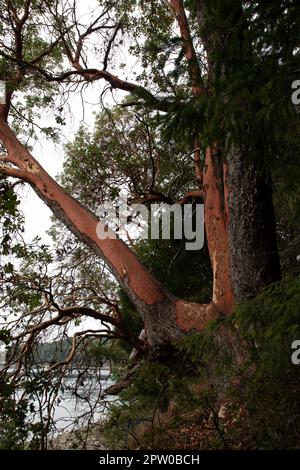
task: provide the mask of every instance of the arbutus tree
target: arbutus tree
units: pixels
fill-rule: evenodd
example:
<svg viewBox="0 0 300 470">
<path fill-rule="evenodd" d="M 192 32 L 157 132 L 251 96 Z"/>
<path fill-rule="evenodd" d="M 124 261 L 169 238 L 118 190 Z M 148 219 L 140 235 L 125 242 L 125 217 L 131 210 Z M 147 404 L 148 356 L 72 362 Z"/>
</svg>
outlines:
<svg viewBox="0 0 300 470">
<path fill-rule="evenodd" d="M 89 24 L 81 24 L 77 2 L 63 5 L 58 1 L 36 2 L 25 0 L 16 4 L 12 2 L 1 2 L 1 77 L 7 84 L 6 103 L 0 107 L 0 138 L 3 146 L 1 173 L 28 183 L 62 223 L 98 256 L 103 259 L 142 317 L 149 346 L 166 346 L 186 334 L 202 330 L 212 320 L 231 313 L 236 303 L 254 295 L 265 286 L 281 278 L 276 238 L 269 159 L 272 153 L 273 125 L 278 108 L 266 98 L 266 82 L 276 95 L 274 101 L 285 100 L 285 107 L 294 112 L 288 100 L 289 83 L 282 83 L 292 79 L 295 73 L 295 23 L 292 19 L 296 2 L 280 2 L 262 9 L 260 2 L 224 1 L 192 1 L 172 0 L 164 2 L 101 2 Z M 128 92 L 132 96 L 125 104 L 155 111 L 166 117 L 176 131 L 180 126 L 188 135 L 193 149 L 197 187 L 203 197 L 205 208 L 205 228 L 213 275 L 213 293 L 211 301 L 205 304 L 184 301 L 170 294 L 144 267 L 130 248 L 119 238 L 98 239 L 96 231 L 98 218 L 84 207 L 49 176 L 20 139 L 10 123 L 10 116 L 22 122 L 18 105 L 13 103 L 19 93 L 28 94 L 28 90 L 34 86 L 44 99 L 37 97 L 30 104 L 42 105 L 51 102 L 49 95 L 65 84 L 73 86 L 86 85 L 99 80 L 106 81 L 111 88 Z M 145 47 L 136 46 L 142 58 L 142 66 L 151 62 L 154 84 L 152 88 L 124 80 L 107 70 L 119 37 L 133 31 L 146 39 Z M 279 28 L 290 18 L 290 39 L 287 44 L 273 44 L 272 28 Z M 101 54 L 102 67 L 92 67 L 86 44 L 92 36 L 103 42 L 95 47 L 96 59 Z M 166 70 L 175 52 L 179 58 L 170 74 Z M 154 21 L 161 25 L 157 32 L 153 26 Z M 261 22 L 268 22 L 262 33 Z M 262 80 L 255 83 L 259 72 Z M 165 59 L 158 63 L 165 50 Z"/>
</svg>

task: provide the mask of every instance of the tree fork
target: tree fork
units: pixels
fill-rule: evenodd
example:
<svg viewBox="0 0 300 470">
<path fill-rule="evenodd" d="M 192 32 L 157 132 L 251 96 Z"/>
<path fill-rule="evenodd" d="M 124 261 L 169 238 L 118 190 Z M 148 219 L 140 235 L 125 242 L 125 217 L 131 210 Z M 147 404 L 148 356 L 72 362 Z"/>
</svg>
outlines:
<svg viewBox="0 0 300 470">
<path fill-rule="evenodd" d="M 104 259 L 116 279 L 124 289 L 143 319 L 148 337 L 149 346 L 167 344 L 179 339 L 186 333 L 203 329 L 210 320 L 217 318 L 219 312 L 216 306 L 212 304 L 206 304 L 202 305 L 180 300 L 165 290 L 155 278 L 146 269 L 124 242 L 114 236 L 112 231 L 100 221 L 103 230 L 110 231 L 111 237 L 103 240 L 97 236 L 97 225 L 99 221 L 96 216 L 63 190 L 41 166 L 17 138 L 4 119 L 0 119 L 0 137 L 8 152 L 8 161 L 18 167 L 17 169 L 1 165 L 0 171 L 8 176 L 15 176 L 29 183 L 36 193 L 48 206 L 57 218 L 79 239 L 89 246 L 96 255 Z"/>
</svg>

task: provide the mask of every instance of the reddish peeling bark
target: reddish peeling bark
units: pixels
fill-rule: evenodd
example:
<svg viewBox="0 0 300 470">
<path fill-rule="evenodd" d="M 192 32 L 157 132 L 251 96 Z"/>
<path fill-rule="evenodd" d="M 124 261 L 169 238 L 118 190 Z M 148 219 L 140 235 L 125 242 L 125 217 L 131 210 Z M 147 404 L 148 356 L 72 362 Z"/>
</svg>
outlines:
<svg viewBox="0 0 300 470">
<path fill-rule="evenodd" d="M 273 279 L 270 275 L 270 266 L 277 269 L 276 244 L 271 195 L 267 187 L 257 176 L 255 167 L 247 163 L 239 151 L 227 156 L 226 161 L 220 153 L 210 147 L 206 150 L 205 162 L 202 170 L 198 138 L 196 134 L 197 125 L 193 128 L 195 172 L 205 204 L 205 227 L 213 274 L 213 295 L 210 303 L 202 305 L 177 299 L 165 290 L 144 267 L 129 248 L 121 240 L 114 238 L 98 239 L 97 232 L 98 219 L 58 185 L 46 172 L 15 136 L 7 124 L 10 96 L 7 105 L 0 105 L 0 137 L 9 155 L 0 157 L 0 161 L 13 164 L 14 168 L 10 167 L 5 164 L 0 166 L 0 170 L 3 174 L 21 179 L 28 182 L 39 196 L 65 225 L 98 256 L 102 257 L 143 318 L 148 342 L 152 346 L 165 345 L 179 339 L 185 334 L 203 330 L 210 321 L 222 315 L 230 314 L 234 307 L 235 298 L 239 300 L 256 293 L 258 289 Z M 194 96 L 207 93 L 207 89 L 203 86 L 199 66 L 182 0 L 169 0 L 178 23 L 188 65 L 192 92 Z M 112 86 L 138 94 L 141 87 L 134 84 L 123 81 L 104 70 L 82 69 L 78 61 L 70 56 L 69 59 L 76 70 L 55 78 L 40 69 L 39 71 L 46 80 L 55 80 L 60 81 L 74 74 L 80 74 L 88 81 L 106 79 Z M 207 55 L 209 81 L 213 79 L 214 61 L 212 51 L 215 37 L 202 39 Z M 205 20 L 204 2 L 199 2 L 198 18 L 201 23 Z M 157 109 L 167 110 L 164 103 L 160 103 L 149 92 L 149 102 L 156 102 Z M 263 230 L 254 230 L 252 225 L 257 220 L 261 222 Z M 266 211 L 270 215 L 267 223 L 263 222 Z M 264 247 L 272 254 L 265 256 Z M 272 231 L 272 236 L 268 239 L 268 230 Z M 247 205 L 248 190 L 251 197 Z M 248 208 L 251 216 L 248 221 Z M 261 269 L 263 255 L 265 260 Z"/>
<path fill-rule="evenodd" d="M 228 211 L 227 208 L 227 189 L 225 190 L 227 184 L 224 179 L 223 164 L 221 156 L 210 148 L 207 148 L 206 155 L 204 173 L 205 215 L 205 223 L 207 240 L 213 272 L 213 292 L 212 301 L 224 315 L 232 312 L 234 304 L 234 300 L 230 274 L 227 226 Z"/>
<path fill-rule="evenodd" d="M 183 300 L 176 301 L 176 322 L 181 331 L 185 333 L 199 332 L 204 330 L 208 324 L 210 322 L 220 317 L 221 313 L 218 307 L 212 302 L 205 304 L 200 304 L 192 302 L 188 302 Z"/>
</svg>

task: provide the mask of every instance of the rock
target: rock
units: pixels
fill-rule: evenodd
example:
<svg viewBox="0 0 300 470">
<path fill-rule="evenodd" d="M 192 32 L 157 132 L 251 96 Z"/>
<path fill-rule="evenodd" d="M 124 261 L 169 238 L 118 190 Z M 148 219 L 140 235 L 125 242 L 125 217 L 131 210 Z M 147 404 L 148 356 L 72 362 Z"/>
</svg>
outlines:
<svg viewBox="0 0 300 470">
<path fill-rule="evenodd" d="M 222 405 L 219 410 L 218 413 L 218 417 L 221 419 L 225 419 L 227 414 L 227 409 L 225 405 Z"/>
</svg>

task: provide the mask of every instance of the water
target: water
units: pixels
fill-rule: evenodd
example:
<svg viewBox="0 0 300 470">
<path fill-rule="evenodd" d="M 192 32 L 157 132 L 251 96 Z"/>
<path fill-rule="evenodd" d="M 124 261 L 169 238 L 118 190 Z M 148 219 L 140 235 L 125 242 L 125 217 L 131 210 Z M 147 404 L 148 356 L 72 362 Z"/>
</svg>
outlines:
<svg viewBox="0 0 300 470">
<path fill-rule="evenodd" d="M 106 397 L 105 402 L 101 397 L 101 392 L 114 383 L 110 376 L 110 371 L 106 369 L 101 369 L 101 377 L 92 371 L 82 379 L 80 384 L 75 387 L 78 377 L 78 372 L 74 371 L 71 375 L 65 377 L 62 383 L 62 389 L 60 389 L 53 403 L 51 414 L 53 424 L 52 431 L 54 435 L 64 430 L 70 430 L 76 426 L 82 426 L 86 425 L 92 414 L 92 422 L 98 422 L 102 420 L 105 415 L 107 407 L 107 403 L 115 399 L 111 397 Z M 28 402 L 34 406 L 34 412 L 28 413 L 28 422 L 36 423 L 41 421 L 41 415 L 46 419 L 49 411 L 46 399 L 52 391 L 48 389 L 47 393 L 40 393 L 33 394 Z M 19 389 L 17 396 L 19 398 L 23 395 L 24 391 Z"/>
<path fill-rule="evenodd" d="M 106 409 L 105 405 L 99 396 L 99 389 L 104 390 L 114 382 L 108 377 L 98 382 L 87 398 L 80 394 L 80 397 L 76 396 L 71 392 L 65 392 L 63 395 L 59 396 L 54 410 L 53 418 L 56 424 L 57 429 L 60 430 L 64 429 L 67 425 L 71 427 L 76 419 L 87 413 L 93 413 L 93 421 L 100 421 L 105 415 Z M 72 379 L 66 379 L 66 386 L 73 387 Z M 106 402 L 113 400 L 110 397 Z"/>
</svg>

